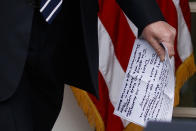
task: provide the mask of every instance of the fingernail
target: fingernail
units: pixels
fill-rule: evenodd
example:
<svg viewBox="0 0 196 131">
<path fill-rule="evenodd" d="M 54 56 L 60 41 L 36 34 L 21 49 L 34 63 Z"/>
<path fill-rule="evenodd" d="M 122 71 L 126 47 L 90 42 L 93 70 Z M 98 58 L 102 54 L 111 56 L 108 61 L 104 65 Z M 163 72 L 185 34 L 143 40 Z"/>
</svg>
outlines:
<svg viewBox="0 0 196 131">
<path fill-rule="evenodd" d="M 165 58 L 163 57 L 165 56 L 161 56 L 161 61 L 163 62 Z"/>
</svg>

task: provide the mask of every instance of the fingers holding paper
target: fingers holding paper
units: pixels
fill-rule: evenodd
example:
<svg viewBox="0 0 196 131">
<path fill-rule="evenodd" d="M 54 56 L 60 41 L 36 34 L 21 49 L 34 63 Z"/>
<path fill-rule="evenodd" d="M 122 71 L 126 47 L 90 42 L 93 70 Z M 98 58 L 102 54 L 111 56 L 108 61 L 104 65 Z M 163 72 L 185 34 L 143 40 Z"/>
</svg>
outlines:
<svg viewBox="0 0 196 131">
<path fill-rule="evenodd" d="M 157 21 L 159 22 L 155 22 L 145 27 L 142 33 L 142 38 L 146 39 L 151 45 L 155 50 L 159 56 L 162 62 L 164 60 L 165 54 L 164 48 L 162 47 L 160 43 L 163 43 L 168 50 L 169 55 L 170 57 L 174 56 L 175 53 L 174 48 L 174 44 L 175 40 L 176 32 L 175 28 L 174 28 L 170 25 L 167 23 L 163 21 Z"/>
</svg>

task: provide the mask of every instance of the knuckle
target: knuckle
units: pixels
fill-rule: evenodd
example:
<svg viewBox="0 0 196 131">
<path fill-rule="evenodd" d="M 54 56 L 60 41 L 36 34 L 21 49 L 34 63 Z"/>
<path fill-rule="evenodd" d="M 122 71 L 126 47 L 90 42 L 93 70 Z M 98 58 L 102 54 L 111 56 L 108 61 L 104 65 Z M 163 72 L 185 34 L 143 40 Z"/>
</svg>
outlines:
<svg viewBox="0 0 196 131">
<path fill-rule="evenodd" d="M 172 43 L 168 43 L 167 46 L 168 49 L 170 50 L 174 50 L 174 44 Z"/>
<path fill-rule="evenodd" d="M 171 57 L 175 55 L 175 53 L 170 53 L 169 56 Z"/>
<path fill-rule="evenodd" d="M 170 35 L 172 36 L 170 37 L 174 39 L 176 35 L 176 30 L 174 30 L 176 29 L 172 30 Z"/>
<path fill-rule="evenodd" d="M 168 38 L 168 41 L 173 40 L 175 37 L 175 33 L 173 31 L 169 31 L 164 34 L 164 35 L 167 40 Z"/>
<path fill-rule="evenodd" d="M 170 31 L 172 35 L 176 35 L 176 29 L 172 26 L 170 24 L 169 31 Z"/>
<path fill-rule="evenodd" d="M 171 40 L 175 39 L 176 33 L 176 29 L 171 26 L 170 27 L 167 31 L 163 32 L 165 33 L 163 34 L 166 39 Z"/>
<path fill-rule="evenodd" d="M 173 51 L 172 49 L 169 53 L 169 55 L 173 56 L 175 53 L 174 49 Z"/>
<path fill-rule="evenodd" d="M 171 44 L 168 48 L 169 57 L 170 56 L 174 56 L 175 55 L 175 51 L 173 46 Z"/>
<path fill-rule="evenodd" d="M 175 36 L 176 34 L 176 29 L 174 27 L 172 30 L 173 35 Z"/>
<path fill-rule="evenodd" d="M 158 53 L 157 54 L 161 55 L 162 53 L 162 49 L 161 48 L 157 48 L 154 50 Z"/>
<path fill-rule="evenodd" d="M 170 32 L 169 31 L 165 31 L 163 35 L 164 35 L 165 39 L 166 38 L 170 37 Z"/>
</svg>

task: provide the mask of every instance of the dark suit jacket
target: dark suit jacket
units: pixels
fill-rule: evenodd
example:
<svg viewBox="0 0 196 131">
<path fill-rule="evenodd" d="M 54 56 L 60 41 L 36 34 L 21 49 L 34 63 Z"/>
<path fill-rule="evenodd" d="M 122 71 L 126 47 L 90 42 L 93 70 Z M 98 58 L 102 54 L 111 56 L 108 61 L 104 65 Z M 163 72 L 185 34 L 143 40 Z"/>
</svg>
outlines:
<svg viewBox="0 0 196 131">
<path fill-rule="evenodd" d="M 50 44 L 54 43 L 58 44 L 63 43 L 65 51 L 62 58 L 64 68 L 62 68 L 63 76 L 65 83 L 73 85 L 85 90 L 93 94 L 98 97 L 98 48 L 97 25 L 98 0 L 80 0 L 79 2 L 71 1 L 64 1 L 62 10 L 50 26 L 43 19 L 37 9 L 32 17 L 32 8 L 22 0 L 18 1 L 12 0 L 3 0 L 2 8 L 0 8 L 1 17 L 0 26 L 1 30 L 0 31 L 0 69 L 0 101 L 6 100 L 15 92 L 21 77 L 26 59 L 28 51 L 29 39 L 31 44 L 34 43 L 41 44 L 45 43 Z M 135 23 L 141 33 L 144 27 L 149 24 L 156 21 L 163 20 L 162 15 L 157 5 L 155 0 L 117 0 L 120 6 L 128 17 Z M 33 20 L 33 29 L 31 29 L 31 24 Z M 43 67 L 48 65 L 43 63 Z M 30 29 L 31 31 L 31 40 L 30 37 Z"/>
<path fill-rule="evenodd" d="M 27 56 L 28 47 L 30 35 L 32 19 L 33 17 L 33 9 L 27 4 L 26 0 L 2 0 L 1 3 L 0 14 L 1 18 L 0 23 L 0 101 L 6 100 L 8 98 L 15 92 L 16 88 L 18 85 L 22 75 L 25 61 Z"/>
</svg>

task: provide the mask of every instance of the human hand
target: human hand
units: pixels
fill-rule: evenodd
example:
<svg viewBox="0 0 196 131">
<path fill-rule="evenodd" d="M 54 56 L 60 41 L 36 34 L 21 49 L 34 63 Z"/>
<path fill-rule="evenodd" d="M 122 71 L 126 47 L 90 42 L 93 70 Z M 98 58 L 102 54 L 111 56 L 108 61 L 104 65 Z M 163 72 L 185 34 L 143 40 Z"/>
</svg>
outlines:
<svg viewBox="0 0 196 131">
<path fill-rule="evenodd" d="M 141 37 L 148 41 L 152 47 L 153 47 L 160 58 L 162 62 L 164 60 L 165 54 L 164 48 L 159 44 L 162 43 L 166 46 L 167 50 L 168 48 L 168 53 L 170 57 L 174 56 L 175 53 L 174 48 L 174 44 L 175 40 L 176 32 L 175 28 L 174 28 L 167 23 L 163 21 L 157 21 L 159 22 L 155 22 L 146 26 L 143 31 Z"/>
</svg>

